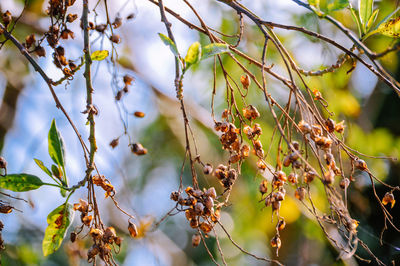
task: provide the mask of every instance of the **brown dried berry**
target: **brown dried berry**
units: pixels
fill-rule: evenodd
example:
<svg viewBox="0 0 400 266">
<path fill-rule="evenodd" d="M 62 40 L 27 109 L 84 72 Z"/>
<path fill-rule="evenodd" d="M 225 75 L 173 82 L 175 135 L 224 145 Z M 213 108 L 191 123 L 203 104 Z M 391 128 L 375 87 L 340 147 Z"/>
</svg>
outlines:
<svg viewBox="0 0 400 266">
<path fill-rule="evenodd" d="M 259 190 L 262 195 L 266 193 L 267 193 L 268 189 L 267 187 L 268 183 L 269 182 L 265 179 L 263 179 L 260 184 L 259 186 Z"/>
<path fill-rule="evenodd" d="M 143 155 L 147 154 L 147 149 L 142 146 L 142 144 L 138 143 L 133 143 L 131 146 L 131 151 L 136 155 Z"/>
<path fill-rule="evenodd" d="M 203 169 L 203 173 L 207 175 L 211 174 L 213 170 L 213 168 L 211 164 L 208 163 L 204 165 Z"/>
<path fill-rule="evenodd" d="M 46 56 L 46 52 L 44 48 L 45 47 L 39 46 L 37 46 L 35 50 L 36 54 L 40 57 L 44 57 Z"/>
<path fill-rule="evenodd" d="M 112 24 L 114 26 L 114 30 L 115 29 L 119 28 L 122 24 L 122 18 L 117 16 Z"/>
<path fill-rule="evenodd" d="M 350 185 L 350 180 L 347 178 L 343 178 L 340 182 L 339 184 L 340 188 L 344 190 L 345 189 Z"/>
</svg>

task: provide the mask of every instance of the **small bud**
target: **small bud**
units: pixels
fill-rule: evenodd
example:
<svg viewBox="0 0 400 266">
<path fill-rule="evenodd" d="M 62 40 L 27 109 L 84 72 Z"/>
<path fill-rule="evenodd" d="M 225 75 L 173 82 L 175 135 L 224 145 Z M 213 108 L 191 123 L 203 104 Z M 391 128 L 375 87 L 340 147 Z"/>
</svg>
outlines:
<svg viewBox="0 0 400 266">
<path fill-rule="evenodd" d="M 367 165 L 365 161 L 361 159 L 356 159 L 354 162 L 355 167 L 360 170 L 363 171 L 367 169 Z"/>
<path fill-rule="evenodd" d="M 120 41 L 120 36 L 117 34 L 112 34 L 114 35 L 110 36 L 110 39 L 112 42 L 117 44 L 120 43 L 121 39 Z"/>
<path fill-rule="evenodd" d="M 114 149 L 117 145 L 118 147 L 119 142 L 119 138 L 115 138 L 117 139 L 113 139 L 110 143 L 109 145 Z"/>
</svg>

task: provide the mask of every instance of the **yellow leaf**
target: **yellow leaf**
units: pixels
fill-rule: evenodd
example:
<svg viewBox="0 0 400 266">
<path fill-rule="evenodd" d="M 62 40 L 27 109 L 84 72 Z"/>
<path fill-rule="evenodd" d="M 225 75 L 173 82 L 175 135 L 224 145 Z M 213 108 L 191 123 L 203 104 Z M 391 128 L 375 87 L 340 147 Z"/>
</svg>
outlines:
<svg viewBox="0 0 400 266">
<path fill-rule="evenodd" d="M 386 36 L 397 38 L 400 37 L 400 17 L 399 17 L 392 19 L 387 22 L 380 25 L 377 30 L 380 33 Z"/>
<path fill-rule="evenodd" d="M 91 59 L 97 61 L 101 61 L 105 59 L 109 54 L 110 53 L 106 50 L 96 50 L 98 51 L 94 51 L 91 55 Z"/>
</svg>

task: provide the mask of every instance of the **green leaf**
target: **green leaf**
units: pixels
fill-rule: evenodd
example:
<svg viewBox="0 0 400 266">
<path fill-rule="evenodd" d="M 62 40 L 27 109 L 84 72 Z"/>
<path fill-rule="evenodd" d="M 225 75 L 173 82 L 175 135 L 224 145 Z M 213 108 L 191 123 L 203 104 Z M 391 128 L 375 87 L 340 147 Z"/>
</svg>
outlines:
<svg viewBox="0 0 400 266">
<path fill-rule="evenodd" d="M 50 156 L 55 163 L 63 168 L 65 167 L 65 154 L 63 138 L 57 128 L 55 120 L 53 119 L 48 135 L 48 151 Z"/>
<path fill-rule="evenodd" d="M 96 50 L 98 51 L 94 51 L 91 55 L 91 59 L 97 61 L 101 61 L 108 57 L 109 53 L 108 50 Z"/>
<path fill-rule="evenodd" d="M 373 13 L 368 21 L 367 25 L 366 26 L 366 30 L 368 31 L 371 27 L 372 25 L 375 21 L 378 15 L 379 11 L 379 9 L 376 9 Z"/>
<path fill-rule="evenodd" d="M 21 192 L 33 190 L 37 189 L 43 185 L 44 184 L 41 180 L 41 179 L 36 176 L 28 174 L 22 173 L 20 174 L 12 174 L 8 175 L 5 177 L 0 178 L 0 188 L 1 188 L 17 192 Z"/>
<path fill-rule="evenodd" d="M 387 22 L 383 24 L 380 25 L 377 30 L 380 33 L 386 36 L 397 38 L 399 38 L 400 36 L 400 17 L 396 17 L 398 18 L 391 19 Z"/>
<path fill-rule="evenodd" d="M 348 0 L 334 0 L 328 4 L 327 8 L 329 12 L 333 11 L 337 11 L 345 8 L 350 5 Z"/>
<path fill-rule="evenodd" d="M 366 26 L 372 14 L 373 10 L 373 4 L 374 0 L 359 0 L 359 14 L 361 23 L 363 27 L 363 31 L 365 34 Z"/>
<path fill-rule="evenodd" d="M 42 244 L 42 248 L 44 256 L 47 256 L 53 253 L 60 247 L 63 240 L 66 234 L 68 228 L 72 222 L 74 214 L 72 204 L 66 203 L 58 207 L 49 214 L 47 218 L 48 227 L 46 229 L 44 238 Z"/>
<path fill-rule="evenodd" d="M 320 5 L 320 0 L 308 0 L 308 3 L 312 6 L 316 7 L 318 10 Z"/>
<path fill-rule="evenodd" d="M 350 11 L 354 22 L 356 23 L 359 35 L 360 38 L 362 35 L 362 31 L 363 33 L 362 29 L 361 22 L 360 20 L 358 11 L 354 9 L 354 8 L 350 6 Z"/>
<path fill-rule="evenodd" d="M 38 159 L 34 159 L 35 163 L 48 175 L 51 177 L 52 177 L 52 174 L 50 170 L 46 167 L 42 161 Z"/>
<path fill-rule="evenodd" d="M 195 64 L 200 61 L 201 57 L 201 44 L 198 42 L 194 42 L 188 49 L 186 57 L 185 55 L 186 68 L 188 68 L 192 65 Z"/>
<path fill-rule="evenodd" d="M 174 55 L 174 56 L 179 57 L 179 53 L 175 43 L 168 37 L 165 35 L 161 33 L 158 33 L 158 34 L 160 38 L 164 43 L 165 45 L 169 46 L 170 49 Z"/>
<path fill-rule="evenodd" d="M 202 57 L 203 59 L 209 57 L 217 55 L 222 53 L 229 52 L 229 47 L 227 44 L 217 43 L 214 43 L 207 45 L 202 48 Z"/>
</svg>

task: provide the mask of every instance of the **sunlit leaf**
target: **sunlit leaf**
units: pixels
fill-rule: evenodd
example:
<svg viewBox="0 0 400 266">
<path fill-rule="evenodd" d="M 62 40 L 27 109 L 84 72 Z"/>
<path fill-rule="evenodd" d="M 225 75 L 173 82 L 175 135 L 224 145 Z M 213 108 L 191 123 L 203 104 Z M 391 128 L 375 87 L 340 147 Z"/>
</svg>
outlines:
<svg viewBox="0 0 400 266">
<path fill-rule="evenodd" d="M 175 43 L 168 37 L 165 35 L 161 33 L 158 33 L 158 34 L 160 38 L 164 43 L 165 45 L 169 46 L 169 47 L 173 54 L 177 57 L 179 57 L 179 53 Z"/>
<path fill-rule="evenodd" d="M 345 8 L 349 5 L 349 1 L 347 0 L 335 0 L 331 2 L 330 2 L 327 7 L 328 11 L 335 11 L 340 10 Z"/>
<path fill-rule="evenodd" d="M 198 42 L 194 42 L 189 48 L 185 57 L 186 67 L 188 68 L 189 66 L 194 64 L 198 62 L 201 58 L 201 44 Z"/>
<path fill-rule="evenodd" d="M 53 119 L 48 135 L 48 151 L 50 156 L 54 162 L 64 168 L 65 166 L 65 152 L 63 139 L 60 133 L 57 128 L 55 120 Z"/>
<path fill-rule="evenodd" d="M 380 25 L 377 30 L 380 33 L 386 36 L 397 38 L 400 37 L 400 17 L 396 17 L 398 18 L 391 19 L 387 22 Z"/>
<path fill-rule="evenodd" d="M 36 176 L 28 174 L 23 173 L 21 174 L 12 174 L 8 175 L 5 177 L 0 178 L 0 188 L 1 188 L 17 192 L 21 192 L 33 190 L 37 189 L 43 185 L 44 184 L 41 180 L 41 179 Z"/>
<path fill-rule="evenodd" d="M 48 227 L 46 229 L 45 234 L 42 245 L 42 248 L 44 256 L 48 256 L 48 255 L 53 253 L 60 247 L 63 240 L 66 234 L 68 228 L 72 222 L 74 214 L 72 204 L 66 203 L 58 207 L 49 214 L 47 218 Z"/>
<path fill-rule="evenodd" d="M 379 9 L 378 9 L 376 10 L 375 10 L 368 21 L 367 25 L 366 26 L 366 30 L 368 31 L 371 27 L 372 25 L 375 21 L 378 15 L 379 11 Z"/>
<path fill-rule="evenodd" d="M 97 61 L 101 61 L 108 57 L 109 53 L 108 50 L 96 50 L 98 51 L 94 51 L 91 55 L 91 59 Z"/>
<path fill-rule="evenodd" d="M 320 0 L 308 0 L 308 3 L 313 6 L 317 8 L 319 8 L 320 2 Z"/>
<path fill-rule="evenodd" d="M 227 44 L 217 43 L 214 43 L 207 45 L 202 48 L 202 57 L 203 59 L 209 57 L 217 55 L 222 53 L 229 52 L 229 47 Z"/>
<path fill-rule="evenodd" d="M 48 175 L 51 177 L 52 175 L 51 171 L 46 167 L 42 161 L 38 159 L 34 159 L 35 163 Z"/>
<path fill-rule="evenodd" d="M 372 14 L 373 10 L 373 0 L 359 0 L 359 12 L 360 20 L 362 24 L 365 33 L 366 26 Z"/>
<path fill-rule="evenodd" d="M 356 23 L 359 35 L 361 38 L 362 32 L 363 32 L 361 23 L 358 11 L 356 10 L 352 7 L 350 7 L 350 11 L 354 22 Z"/>
</svg>

